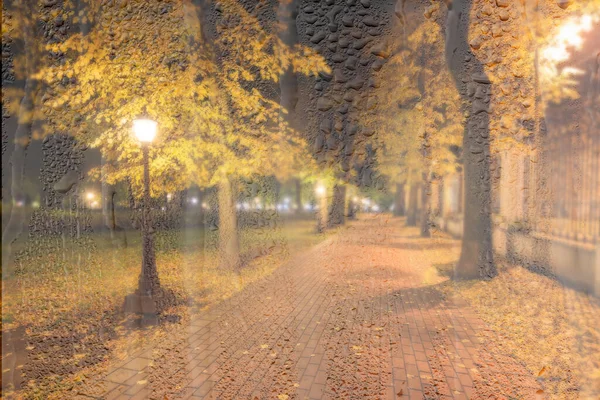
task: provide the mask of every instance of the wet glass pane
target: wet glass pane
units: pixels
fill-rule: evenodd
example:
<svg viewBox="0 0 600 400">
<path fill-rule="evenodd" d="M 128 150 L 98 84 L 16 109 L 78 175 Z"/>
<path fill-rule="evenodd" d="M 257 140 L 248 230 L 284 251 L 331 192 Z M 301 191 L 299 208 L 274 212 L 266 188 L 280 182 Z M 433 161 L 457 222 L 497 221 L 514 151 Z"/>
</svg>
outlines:
<svg viewBox="0 0 600 400">
<path fill-rule="evenodd" d="M 600 388 L 600 0 L 2 0 L 2 398 L 15 399 L 598 399 Z"/>
</svg>

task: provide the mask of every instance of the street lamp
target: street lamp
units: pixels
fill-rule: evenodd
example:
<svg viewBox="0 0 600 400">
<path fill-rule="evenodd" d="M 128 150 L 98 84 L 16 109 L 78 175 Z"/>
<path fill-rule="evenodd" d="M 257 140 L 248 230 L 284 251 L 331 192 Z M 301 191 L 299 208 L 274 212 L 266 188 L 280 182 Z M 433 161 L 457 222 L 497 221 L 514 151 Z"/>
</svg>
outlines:
<svg viewBox="0 0 600 400">
<path fill-rule="evenodd" d="M 318 184 L 315 190 L 316 194 L 320 197 L 324 196 L 326 193 L 326 189 L 324 185 L 322 184 Z"/>
<path fill-rule="evenodd" d="M 138 288 L 135 293 L 127 296 L 125 300 L 125 311 L 140 313 L 146 316 L 156 315 L 157 310 L 153 296 L 158 293 L 160 286 L 156 265 L 151 223 L 149 216 L 150 196 L 149 153 L 149 146 L 156 136 L 157 128 L 157 122 L 147 119 L 137 119 L 133 121 L 133 130 L 136 137 L 140 141 L 143 155 L 144 183 L 144 190 L 142 214 L 142 242 L 143 248 L 141 273 L 139 277 Z"/>
</svg>

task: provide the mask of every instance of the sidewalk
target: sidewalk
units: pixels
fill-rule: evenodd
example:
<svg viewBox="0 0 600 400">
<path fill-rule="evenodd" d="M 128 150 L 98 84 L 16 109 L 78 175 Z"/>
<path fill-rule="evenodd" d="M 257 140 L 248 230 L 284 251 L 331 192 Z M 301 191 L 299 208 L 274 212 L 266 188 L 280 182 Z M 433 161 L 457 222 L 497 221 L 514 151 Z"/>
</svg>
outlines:
<svg viewBox="0 0 600 400">
<path fill-rule="evenodd" d="M 181 334 L 114 367 L 105 379 L 105 399 L 161 399 L 186 398 L 225 399 L 453 399 L 503 397 L 535 398 L 540 387 L 534 376 L 512 358 L 504 355 L 486 326 L 458 296 L 445 296 L 440 287 L 447 278 L 439 274 L 436 266 L 450 263 L 458 257 L 458 242 L 445 238 L 419 239 L 417 229 L 403 227 L 403 221 L 383 215 L 365 217 L 281 268 L 272 275 L 201 315 L 197 315 Z"/>
</svg>

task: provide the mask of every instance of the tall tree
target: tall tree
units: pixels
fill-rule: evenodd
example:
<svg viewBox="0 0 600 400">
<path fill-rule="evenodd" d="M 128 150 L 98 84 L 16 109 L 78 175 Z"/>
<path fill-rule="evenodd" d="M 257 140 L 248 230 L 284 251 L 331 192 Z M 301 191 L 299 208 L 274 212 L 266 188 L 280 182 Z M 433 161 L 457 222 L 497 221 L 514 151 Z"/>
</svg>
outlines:
<svg viewBox="0 0 600 400">
<path fill-rule="evenodd" d="M 6 115 L 14 116 L 18 124 L 12 138 L 14 146 L 10 159 L 11 198 L 12 202 L 9 213 L 9 217 L 2 235 L 2 258 L 3 274 L 7 274 L 11 261 L 11 245 L 20 235 L 26 222 L 27 214 L 25 207 L 19 206 L 25 198 L 24 183 L 24 171 L 27 158 L 27 151 L 34 137 L 40 138 L 33 133 L 34 122 L 43 118 L 39 108 L 41 83 L 35 74 L 38 70 L 52 61 L 45 49 L 46 44 L 58 40 L 63 33 L 62 29 L 53 30 L 54 34 L 50 35 L 45 29 L 49 11 L 44 3 L 34 0 L 2 1 L 3 75 L 6 70 L 15 82 L 6 85 L 3 76 L 2 95 L 3 118 Z M 10 59 L 4 59 L 4 44 L 10 44 Z"/>
<path fill-rule="evenodd" d="M 371 120 L 372 129 L 377 131 L 378 169 L 397 185 L 397 209 L 402 208 L 403 188 L 407 184 L 409 192 L 407 225 L 417 225 L 417 204 L 421 202 L 421 232 L 423 236 L 429 236 L 431 182 L 434 176 L 440 176 L 455 170 L 457 162 L 456 154 L 451 150 L 459 145 L 460 118 L 458 114 L 456 89 L 449 82 L 449 73 L 441 56 L 443 49 L 443 37 L 440 27 L 432 20 L 433 14 L 439 12 L 439 7 L 427 9 L 424 16 L 411 16 L 416 27 L 407 32 L 403 29 L 403 34 L 392 37 L 392 46 L 396 51 L 378 75 L 380 79 L 392 83 L 379 88 L 376 93 L 383 100 L 377 114 Z M 420 186 L 421 199 L 416 195 Z"/>
<path fill-rule="evenodd" d="M 463 142 L 463 161 L 465 182 L 464 191 L 465 200 L 464 221 L 464 228 L 460 258 L 455 268 L 455 276 L 459 278 L 491 278 L 497 273 L 493 255 L 491 210 L 490 142 L 489 103 L 489 97 L 491 89 L 490 81 L 481 62 L 471 50 L 469 43 L 469 30 L 471 19 L 472 0 L 453 0 L 448 3 L 448 12 L 446 22 L 446 37 L 445 50 L 446 60 L 457 89 L 461 96 L 464 109 L 468 114 L 464 127 Z"/>
<path fill-rule="evenodd" d="M 192 185 L 203 187 L 216 185 L 228 196 L 234 196 L 237 178 L 258 173 L 290 176 L 305 160 L 305 146 L 302 139 L 285 123 L 279 123 L 281 104 L 260 91 L 266 82 L 277 82 L 283 70 L 290 68 L 297 73 L 310 74 L 328 66 L 310 50 L 298 47 L 291 49 L 235 0 L 210 3 L 211 15 L 217 15 L 210 38 L 206 36 L 205 10 L 188 2 L 168 1 L 129 1 L 125 5 L 89 0 L 89 9 L 97 11 L 73 16 L 74 21 L 85 17 L 91 25 L 89 32 L 74 34 L 65 42 L 52 46 L 51 50 L 66 57 L 62 65 L 44 70 L 39 75 L 50 84 L 46 104 L 49 129 L 70 132 L 80 140 L 100 149 L 108 162 L 94 174 L 110 183 L 128 180 L 135 194 L 140 195 L 143 181 L 141 149 L 131 134 L 131 121 L 141 116 L 152 118 L 158 123 L 159 135 L 150 147 L 151 192 L 153 196 L 184 189 Z M 222 259 L 229 266 L 240 264 L 234 201 L 222 195 L 219 209 Z"/>
<path fill-rule="evenodd" d="M 536 161 L 530 165 L 538 169 L 540 159 L 536 149 L 541 148 L 544 133 L 541 129 L 541 112 L 545 101 L 578 97 L 572 89 L 574 70 L 557 67 L 556 55 L 568 56 L 568 46 L 576 46 L 587 17 L 589 23 L 597 17 L 599 2 L 595 0 L 584 2 L 557 2 L 550 0 L 530 2 L 496 2 L 492 4 L 478 0 L 446 0 L 447 14 L 445 19 L 446 41 L 446 60 L 462 99 L 463 112 L 467 115 L 463 139 L 464 187 L 464 231 L 461 255 L 456 272 L 457 276 L 468 278 L 488 278 L 496 274 L 492 251 L 491 196 L 491 160 L 494 154 L 505 151 Z M 533 205 L 532 196 L 541 191 L 530 190 L 526 200 Z M 567 19 L 569 14 L 580 19 L 575 21 Z M 544 170 L 538 170 L 537 175 L 545 175 Z M 502 169 L 515 168 L 511 164 Z M 512 208 L 511 203 L 501 207 Z M 538 189 L 539 181 L 532 185 Z M 544 14 L 544 19 L 535 17 Z M 563 23 L 556 23 L 563 17 Z M 557 46 L 556 40 L 563 43 Z"/>
</svg>

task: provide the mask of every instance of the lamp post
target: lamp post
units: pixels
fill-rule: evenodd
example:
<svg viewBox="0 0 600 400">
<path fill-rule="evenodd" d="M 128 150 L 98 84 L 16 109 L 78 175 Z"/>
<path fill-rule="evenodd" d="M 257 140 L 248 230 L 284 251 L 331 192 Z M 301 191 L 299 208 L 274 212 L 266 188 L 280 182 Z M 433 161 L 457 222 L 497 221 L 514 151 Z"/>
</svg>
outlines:
<svg viewBox="0 0 600 400">
<path fill-rule="evenodd" d="M 142 265 L 141 272 L 138 283 L 138 288 L 135 293 L 127 296 L 125 300 L 125 311 L 128 312 L 140 313 L 146 315 L 155 315 L 157 311 L 155 301 L 153 296 L 157 294 L 160 284 L 156 266 L 154 246 L 151 224 L 149 213 L 150 199 L 149 153 L 149 146 L 155 137 L 157 129 L 157 122 L 147 119 L 136 119 L 133 124 L 133 130 L 136 138 L 140 141 L 143 155 L 144 183 L 142 214 Z"/>
</svg>

